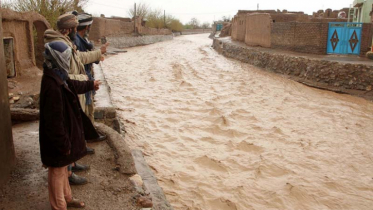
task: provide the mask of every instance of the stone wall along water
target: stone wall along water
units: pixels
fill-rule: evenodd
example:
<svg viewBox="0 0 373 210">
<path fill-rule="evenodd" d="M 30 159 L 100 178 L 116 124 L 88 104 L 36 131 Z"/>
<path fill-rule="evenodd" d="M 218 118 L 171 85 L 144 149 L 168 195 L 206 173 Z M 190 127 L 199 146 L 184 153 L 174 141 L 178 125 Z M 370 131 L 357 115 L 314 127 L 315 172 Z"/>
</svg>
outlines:
<svg viewBox="0 0 373 210">
<path fill-rule="evenodd" d="M 233 42 L 230 39 L 225 38 L 221 39 L 214 39 L 213 46 L 215 50 L 227 57 L 236 59 L 276 73 L 287 75 L 296 80 L 317 86 L 321 85 L 327 89 L 340 91 L 347 90 L 369 91 L 372 90 L 373 78 L 373 65 L 369 63 L 358 63 L 338 62 L 321 58 L 316 58 L 289 53 L 281 53 L 281 51 L 268 50 L 258 47 L 249 47 L 241 43 Z"/>
</svg>

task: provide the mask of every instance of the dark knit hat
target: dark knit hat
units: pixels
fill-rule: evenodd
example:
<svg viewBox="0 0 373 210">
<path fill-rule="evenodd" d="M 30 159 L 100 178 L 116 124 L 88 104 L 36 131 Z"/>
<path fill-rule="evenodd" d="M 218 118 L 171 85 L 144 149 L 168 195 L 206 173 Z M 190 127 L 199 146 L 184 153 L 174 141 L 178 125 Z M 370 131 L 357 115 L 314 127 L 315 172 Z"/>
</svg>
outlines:
<svg viewBox="0 0 373 210">
<path fill-rule="evenodd" d="M 73 28 L 78 26 L 78 22 L 77 18 L 74 14 L 68 13 L 65 14 L 60 16 L 59 17 L 57 21 L 57 28 L 61 30 L 62 29 L 68 29 Z"/>
</svg>

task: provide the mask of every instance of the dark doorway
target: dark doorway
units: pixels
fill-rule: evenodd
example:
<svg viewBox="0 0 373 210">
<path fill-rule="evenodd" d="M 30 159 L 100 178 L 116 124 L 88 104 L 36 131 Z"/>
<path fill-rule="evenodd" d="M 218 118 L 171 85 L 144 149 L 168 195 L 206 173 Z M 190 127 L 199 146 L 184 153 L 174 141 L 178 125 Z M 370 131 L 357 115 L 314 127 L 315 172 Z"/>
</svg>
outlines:
<svg viewBox="0 0 373 210">
<path fill-rule="evenodd" d="M 14 60 L 14 39 L 11 37 L 5 37 L 4 39 L 3 37 L 4 50 L 4 54 L 6 67 L 7 75 L 8 78 L 12 78 L 16 76 L 16 72 Z"/>
</svg>

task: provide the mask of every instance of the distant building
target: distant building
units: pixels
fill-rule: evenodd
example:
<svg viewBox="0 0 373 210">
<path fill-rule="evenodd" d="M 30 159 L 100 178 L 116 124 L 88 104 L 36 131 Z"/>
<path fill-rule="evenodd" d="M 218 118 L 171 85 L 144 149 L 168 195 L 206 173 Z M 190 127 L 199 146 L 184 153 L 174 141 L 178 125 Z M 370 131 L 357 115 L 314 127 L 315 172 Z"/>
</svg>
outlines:
<svg viewBox="0 0 373 210">
<path fill-rule="evenodd" d="M 371 23 L 372 21 L 372 17 L 373 0 L 354 0 L 350 12 L 351 19 L 354 22 Z"/>
<path fill-rule="evenodd" d="M 217 31 L 221 31 L 226 24 L 230 23 L 231 22 L 219 21 L 214 21 L 213 26 L 212 24 L 212 29 L 214 32 Z"/>
</svg>

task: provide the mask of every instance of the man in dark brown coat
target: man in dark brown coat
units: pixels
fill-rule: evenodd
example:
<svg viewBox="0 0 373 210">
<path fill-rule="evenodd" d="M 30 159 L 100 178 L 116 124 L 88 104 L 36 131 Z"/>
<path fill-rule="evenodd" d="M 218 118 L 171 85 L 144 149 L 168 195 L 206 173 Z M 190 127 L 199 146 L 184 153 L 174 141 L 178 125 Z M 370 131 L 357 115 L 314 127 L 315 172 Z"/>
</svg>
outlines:
<svg viewBox="0 0 373 210">
<path fill-rule="evenodd" d="M 43 165 L 48 168 L 48 186 L 50 203 L 53 210 L 65 210 L 68 206 L 77 207 L 84 207 L 84 203 L 72 198 L 71 191 L 68 180 L 68 175 L 67 166 L 85 156 L 87 152 L 85 138 L 87 140 L 96 138 L 96 134 L 93 126 L 90 120 L 84 113 L 79 102 L 78 94 L 82 94 L 92 90 L 98 89 L 101 81 L 82 81 L 70 80 L 68 76 L 68 71 L 70 67 L 71 52 L 71 48 L 63 42 L 55 41 L 46 44 L 44 70 L 44 74 L 42 78 L 40 97 L 40 125 L 39 136 L 41 158 Z"/>
</svg>

